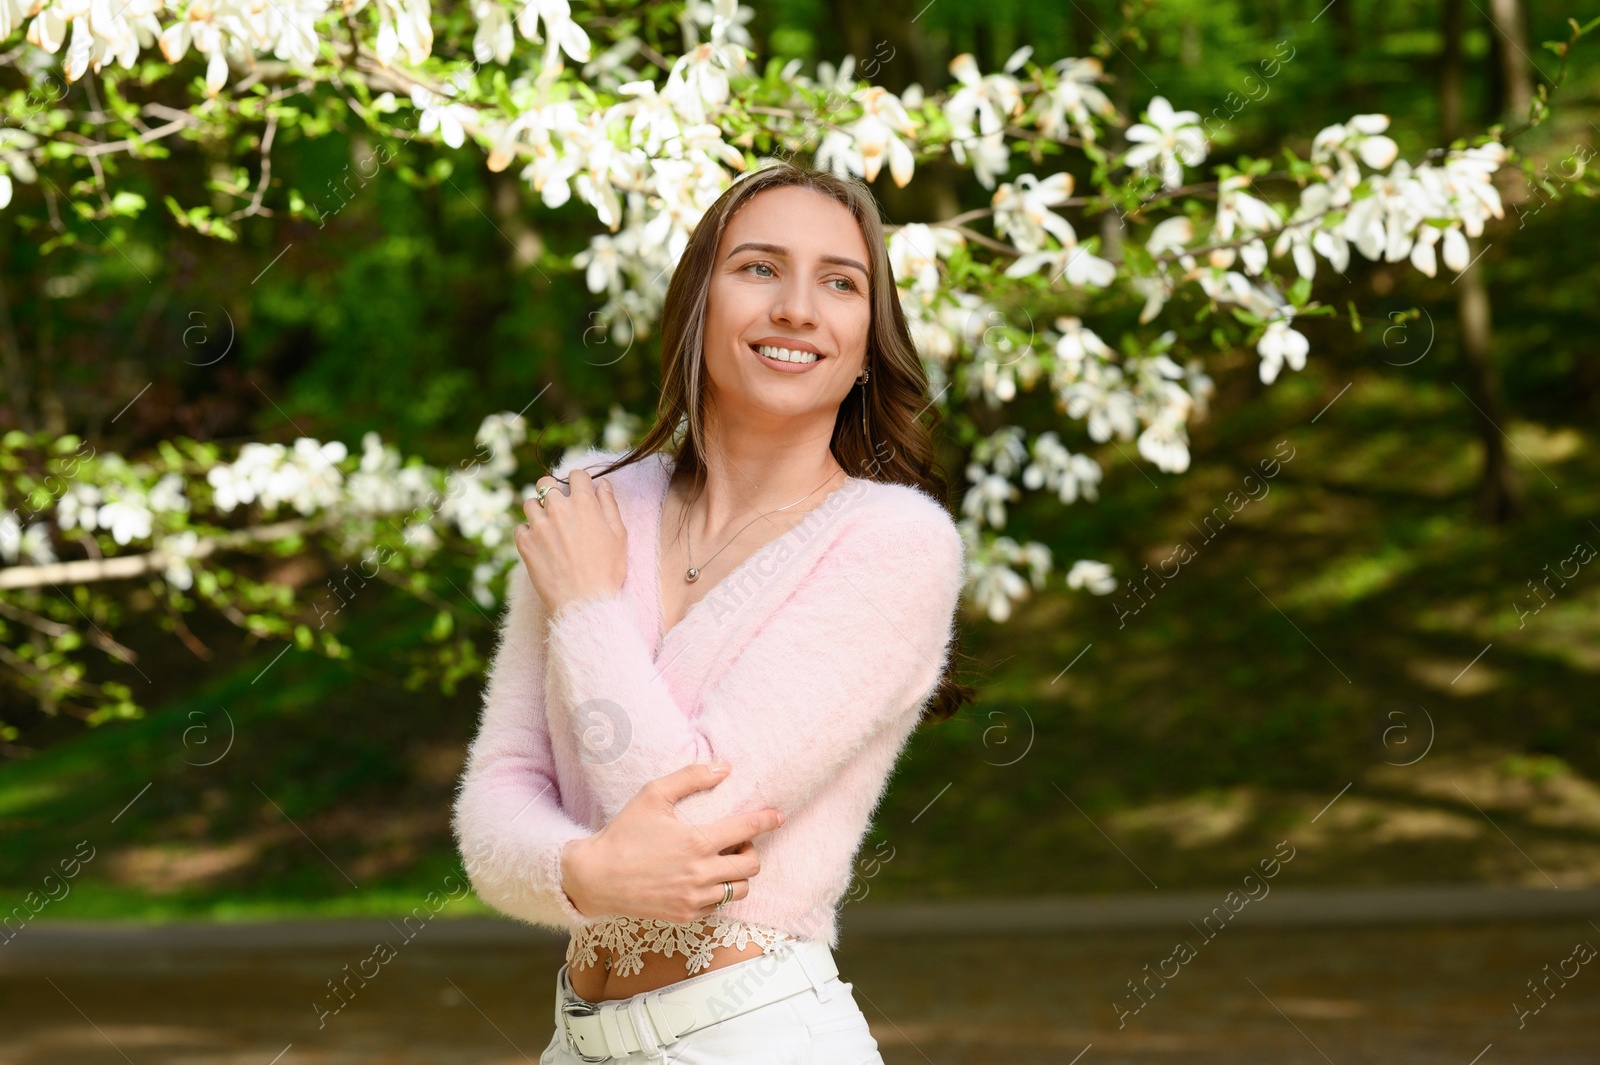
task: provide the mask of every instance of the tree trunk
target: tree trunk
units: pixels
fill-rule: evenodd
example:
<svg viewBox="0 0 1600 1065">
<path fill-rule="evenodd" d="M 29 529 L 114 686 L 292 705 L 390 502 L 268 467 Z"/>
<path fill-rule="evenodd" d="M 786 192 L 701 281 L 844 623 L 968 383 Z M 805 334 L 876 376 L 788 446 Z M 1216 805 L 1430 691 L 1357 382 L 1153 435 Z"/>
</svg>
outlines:
<svg viewBox="0 0 1600 1065">
<path fill-rule="evenodd" d="M 929 5 L 928 0 L 887 0 L 874 4 L 853 3 L 848 0 L 834 0 L 829 6 L 831 14 L 830 27 L 840 34 L 843 51 L 855 57 L 855 77 L 898 95 L 914 82 L 921 84 L 925 90 L 932 90 L 944 73 L 931 65 L 924 39 L 925 24 L 921 20 Z M 986 74 L 992 70 L 979 48 L 974 54 Z"/>
<path fill-rule="evenodd" d="M 1102 240 L 1099 256 L 1119 264 L 1123 258 L 1122 246 L 1127 227 L 1121 214 L 1115 210 L 1106 210 L 1100 216 L 1100 233 Z M 1116 79 L 1108 89 L 1108 95 L 1119 113 L 1133 118 L 1133 78 L 1138 76 L 1136 72 L 1124 66 L 1108 65 L 1107 70 L 1116 73 Z M 1113 126 L 1106 130 L 1102 146 L 1112 157 L 1118 157 L 1128 148 L 1123 127 Z M 1114 51 L 1111 59 L 1121 61 L 1121 56 Z"/>
<path fill-rule="evenodd" d="M 1499 376 L 1493 358 L 1489 297 L 1477 248 L 1472 246 L 1473 263 L 1460 275 L 1455 284 L 1459 287 L 1458 318 L 1463 359 L 1468 372 L 1468 395 L 1477 409 L 1471 413 L 1484 446 L 1484 459 L 1476 504 L 1479 515 L 1493 524 L 1504 524 L 1521 511 L 1521 490 L 1507 456 L 1503 431 L 1507 422 L 1500 398 Z"/>
<path fill-rule="evenodd" d="M 1501 103 L 1501 116 L 1513 125 L 1526 121 L 1533 96 L 1532 74 L 1521 0 L 1488 0 L 1488 13 L 1499 40 L 1499 54 L 1503 92 Z"/>
<path fill-rule="evenodd" d="M 1520 509 L 1520 489 L 1508 460 L 1502 429 L 1507 422 L 1501 406 L 1499 376 L 1493 357 L 1490 302 L 1477 247 L 1469 245 L 1469 266 L 1454 283 L 1463 362 L 1467 371 L 1467 394 L 1477 409 L 1472 414 L 1484 447 L 1484 464 L 1480 476 L 1476 505 L 1479 514 L 1495 525 L 1509 521 Z M 1441 134 L 1446 143 L 1458 136 L 1463 116 L 1462 34 L 1465 28 L 1460 0 L 1444 0 L 1442 15 L 1443 39 L 1438 87 Z M 1515 8 L 1515 0 L 1492 0 L 1497 4 L 1508 2 Z M 1505 46 L 1501 52 L 1515 51 Z"/>
<path fill-rule="evenodd" d="M 7 399 L 0 402 L 0 413 L 9 407 L 14 423 L 11 427 L 24 430 L 32 430 L 35 423 L 30 411 L 29 387 L 27 375 L 21 357 L 20 342 L 9 311 L 9 296 L 5 288 L 3 276 L 0 276 L 0 364 L 3 368 Z"/>
<path fill-rule="evenodd" d="M 1462 51 L 1463 13 L 1462 0 L 1443 0 L 1442 21 L 1443 47 L 1440 64 L 1439 95 L 1440 135 L 1446 146 L 1460 134 L 1463 110 L 1463 58 Z"/>
<path fill-rule="evenodd" d="M 1336 33 L 1336 48 L 1340 55 L 1347 57 L 1354 57 L 1360 42 L 1360 33 L 1356 24 L 1354 0 L 1336 0 L 1331 4 Z"/>
<path fill-rule="evenodd" d="M 521 274 L 535 269 L 539 258 L 544 249 L 544 243 L 537 231 L 529 223 L 530 214 L 524 202 L 527 185 L 515 176 L 514 169 L 503 172 L 487 172 L 485 176 L 490 201 L 497 220 L 496 225 L 512 246 L 512 253 L 508 258 L 511 275 Z"/>
</svg>

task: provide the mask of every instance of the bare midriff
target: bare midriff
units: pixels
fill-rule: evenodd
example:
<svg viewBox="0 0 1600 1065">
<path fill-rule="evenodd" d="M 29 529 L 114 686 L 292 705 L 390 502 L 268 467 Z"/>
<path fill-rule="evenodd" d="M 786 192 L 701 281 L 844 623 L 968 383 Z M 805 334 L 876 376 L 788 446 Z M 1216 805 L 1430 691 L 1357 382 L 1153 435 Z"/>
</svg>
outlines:
<svg viewBox="0 0 1600 1065">
<path fill-rule="evenodd" d="M 603 948 L 596 950 L 600 961 L 597 965 L 579 970 L 568 968 L 568 981 L 574 993 L 588 1002 L 602 1002 L 626 998 L 715 970 L 763 954 L 760 943 L 749 943 L 742 950 L 734 946 L 718 946 L 711 949 L 711 963 L 695 973 L 688 973 L 685 955 L 678 953 L 668 956 L 658 952 L 647 952 L 642 955 L 643 968 L 638 972 L 625 976 L 615 976 L 605 967 L 613 952 Z"/>
</svg>

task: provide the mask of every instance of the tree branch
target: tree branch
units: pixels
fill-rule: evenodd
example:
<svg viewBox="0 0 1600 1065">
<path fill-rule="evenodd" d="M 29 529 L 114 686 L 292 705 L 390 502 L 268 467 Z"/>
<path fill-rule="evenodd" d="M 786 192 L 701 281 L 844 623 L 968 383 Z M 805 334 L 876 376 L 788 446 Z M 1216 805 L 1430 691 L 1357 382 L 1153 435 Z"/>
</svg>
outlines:
<svg viewBox="0 0 1600 1065">
<path fill-rule="evenodd" d="M 26 566 L 16 566 L 0 569 L 0 590 L 35 588 L 55 584 L 84 584 L 112 580 L 135 578 L 164 569 L 174 558 L 166 552 L 153 551 L 144 554 Z M 312 531 L 319 526 L 307 520 L 292 520 L 231 533 L 213 540 L 202 541 L 188 558 L 203 559 L 220 550 L 232 550 Z"/>
</svg>

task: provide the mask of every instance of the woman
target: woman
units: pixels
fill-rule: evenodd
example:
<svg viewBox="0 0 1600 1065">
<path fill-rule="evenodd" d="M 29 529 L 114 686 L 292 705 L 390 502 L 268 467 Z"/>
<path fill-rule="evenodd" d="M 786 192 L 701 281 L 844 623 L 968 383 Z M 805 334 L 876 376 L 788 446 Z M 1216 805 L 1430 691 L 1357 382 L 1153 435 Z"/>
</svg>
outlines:
<svg viewBox="0 0 1600 1065">
<path fill-rule="evenodd" d="M 949 669 L 965 557 L 922 416 L 931 410 L 923 367 L 906 330 L 874 200 L 864 185 L 782 163 L 744 174 L 702 217 L 669 285 L 662 322 L 664 386 L 656 427 L 628 454 L 592 450 L 538 480 L 516 540 L 525 565 L 510 575 L 506 615 L 453 820 L 478 895 L 510 916 L 572 933 L 556 982 L 555 1035 L 540 1065 L 581 1061 L 882 1064 L 864 1016 L 833 961 L 837 906 L 849 883 L 852 862 L 901 750 L 922 714 L 946 719 L 973 695 Z"/>
</svg>

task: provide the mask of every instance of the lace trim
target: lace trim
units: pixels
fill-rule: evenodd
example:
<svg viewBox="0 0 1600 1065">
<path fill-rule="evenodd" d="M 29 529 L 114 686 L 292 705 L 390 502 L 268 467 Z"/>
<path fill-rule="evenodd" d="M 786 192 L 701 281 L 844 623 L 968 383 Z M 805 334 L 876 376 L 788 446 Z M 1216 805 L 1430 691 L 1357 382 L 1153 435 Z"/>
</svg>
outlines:
<svg viewBox="0 0 1600 1065">
<path fill-rule="evenodd" d="M 681 952 L 685 957 L 688 972 L 692 974 L 710 965 L 714 948 L 727 945 L 743 950 L 752 942 L 759 944 L 764 953 L 769 953 L 780 944 L 795 941 L 795 937 L 782 930 L 714 914 L 689 923 L 674 923 L 659 919 L 612 916 L 574 929 L 567 950 L 567 962 L 572 970 L 581 970 L 598 965 L 597 947 L 609 950 L 615 959 L 606 965 L 610 971 L 623 977 L 642 972 L 644 952 L 659 952 L 669 957 Z"/>
</svg>

